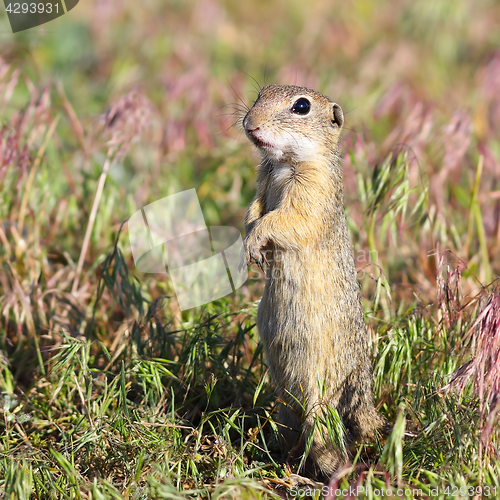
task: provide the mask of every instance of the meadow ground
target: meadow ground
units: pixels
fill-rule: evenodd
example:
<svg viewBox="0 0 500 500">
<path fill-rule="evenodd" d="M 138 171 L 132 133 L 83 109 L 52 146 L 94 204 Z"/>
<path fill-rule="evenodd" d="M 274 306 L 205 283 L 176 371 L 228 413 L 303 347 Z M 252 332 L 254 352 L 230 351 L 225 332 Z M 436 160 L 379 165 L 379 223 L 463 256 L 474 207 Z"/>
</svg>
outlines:
<svg viewBox="0 0 500 500">
<path fill-rule="evenodd" d="M 360 497 L 445 498 L 500 497 L 498 414 L 500 409 L 500 294 L 496 277 L 500 271 L 500 5 L 493 1 L 382 1 L 240 2 L 208 0 L 127 2 L 83 0 L 72 12 L 43 27 L 12 35 L 3 10 L 0 19 L 0 494 L 1 498 L 318 498 L 318 492 L 290 488 L 290 470 L 280 457 L 277 444 L 276 403 L 255 329 L 256 304 L 264 284 L 253 268 L 246 285 L 233 294 L 199 308 L 180 312 L 169 276 L 140 273 L 133 265 L 125 220 L 143 206 L 175 192 L 196 188 L 207 224 L 243 227 L 244 212 L 254 193 L 256 156 L 237 122 L 263 83 L 296 84 L 315 88 L 339 102 L 347 114 L 342 146 L 345 181 L 345 201 L 372 344 L 373 374 L 376 405 L 394 426 L 392 434 L 376 443 L 358 445 L 356 457 L 333 477 L 328 494 L 360 487 Z"/>
</svg>

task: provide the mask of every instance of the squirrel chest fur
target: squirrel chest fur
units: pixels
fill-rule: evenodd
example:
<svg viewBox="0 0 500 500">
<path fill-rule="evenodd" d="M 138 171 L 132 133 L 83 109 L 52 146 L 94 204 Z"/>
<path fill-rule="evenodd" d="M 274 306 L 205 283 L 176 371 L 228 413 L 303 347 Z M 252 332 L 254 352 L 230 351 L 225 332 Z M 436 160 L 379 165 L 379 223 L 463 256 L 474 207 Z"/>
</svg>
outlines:
<svg viewBox="0 0 500 500">
<path fill-rule="evenodd" d="M 368 335 L 364 320 L 357 277 L 343 205 L 343 182 L 338 150 L 339 139 L 344 120 L 340 106 L 318 92 L 302 87 L 270 85 L 262 88 L 256 101 L 243 120 L 243 126 L 248 138 L 258 149 L 262 157 L 258 170 L 257 193 L 247 212 L 245 220 L 246 236 L 244 242 L 246 261 L 266 268 L 266 286 L 258 309 L 257 324 L 277 396 L 283 401 L 279 413 L 284 443 L 288 450 L 298 450 L 312 432 L 311 458 L 317 473 L 328 477 L 347 456 L 355 440 L 372 437 L 383 421 L 373 406 Z M 344 447 L 328 434 L 324 421 L 328 408 L 336 410 L 345 427 Z"/>
</svg>

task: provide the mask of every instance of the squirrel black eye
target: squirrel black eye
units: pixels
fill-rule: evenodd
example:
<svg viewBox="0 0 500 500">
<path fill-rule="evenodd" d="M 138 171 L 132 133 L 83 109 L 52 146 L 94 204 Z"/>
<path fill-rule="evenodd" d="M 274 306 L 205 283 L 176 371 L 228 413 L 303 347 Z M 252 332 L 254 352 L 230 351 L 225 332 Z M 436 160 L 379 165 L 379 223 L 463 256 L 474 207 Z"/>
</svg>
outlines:
<svg viewBox="0 0 500 500">
<path fill-rule="evenodd" d="M 299 98 L 294 104 L 292 108 L 292 112 L 297 114 L 304 115 L 308 113 L 309 113 L 311 106 L 310 102 L 307 99 L 303 98 Z"/>
</svg>

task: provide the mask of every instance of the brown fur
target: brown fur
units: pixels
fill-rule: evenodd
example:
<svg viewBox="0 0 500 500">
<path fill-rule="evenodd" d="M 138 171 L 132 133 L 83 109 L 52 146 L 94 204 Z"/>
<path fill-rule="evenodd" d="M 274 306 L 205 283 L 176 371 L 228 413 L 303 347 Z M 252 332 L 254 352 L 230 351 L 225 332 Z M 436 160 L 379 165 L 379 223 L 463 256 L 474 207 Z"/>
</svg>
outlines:
<svg viewBox="0 0 500 500">
<path fill-rule="evenodd" d="M 286 427 L 283 436 L 288 449 L 292 448 L 301 428 L 303 442 L 313 428 L 315 418 L 327 404 L 336 409 L 346 428 L 346 443 L 348 451 L 357 439 L 371 438 L 383 422 L 373 405 L 369 356 L 369 339 L 363 316 L 359 287 L 343 205 L 343 181 L 338 152 L 338 142 L 343 123 L 342 109 L 326 97 L 310 89 L 292 86 L 269 85 L 262 89 L 255 103 L 244 118 L 243 125 L 248 138 L 258 147 L 263 159 L 258 168 L 257 193 L 247 212 L 245 220 L 246 237 L 244 242 L 247 263 L 256 262 L 261 266 L 266 262 L 266 286 L 258 311 L 257 323 L 273 382 L 278 395 L 284 402 L 279 411 L 279 420 Z M 310 456 L 322 475 L 329 476 L 347 458 L 328 436 L 326 429 L 321 424 L 314 433 Z M 307 115 L 291 111 L 299 98 L 307 99 L 311 106 Z M 324 385 L 322 395 L 319 386 Z"/>
</svg>

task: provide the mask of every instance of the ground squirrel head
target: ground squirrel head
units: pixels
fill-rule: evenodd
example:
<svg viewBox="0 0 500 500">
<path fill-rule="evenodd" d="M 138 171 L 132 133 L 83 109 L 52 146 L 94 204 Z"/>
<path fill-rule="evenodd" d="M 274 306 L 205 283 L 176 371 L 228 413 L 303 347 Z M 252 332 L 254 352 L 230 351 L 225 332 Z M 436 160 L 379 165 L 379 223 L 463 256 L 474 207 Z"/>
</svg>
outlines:
<svg viewBox="0 0 500 500">
<path fill-rule="evenodd" d="M 261 89 L 256 101 L 243 120 L 243 126 L 247 136 L 265 158 L 275 161 L 306 162 L 321 155 L 328 156 L 336 154 L 340 134 L 344 120 L 343 112 L 340 106 L 325 96 L 311 89 L 294 86 L 267 85 Z"/>
</svg>

